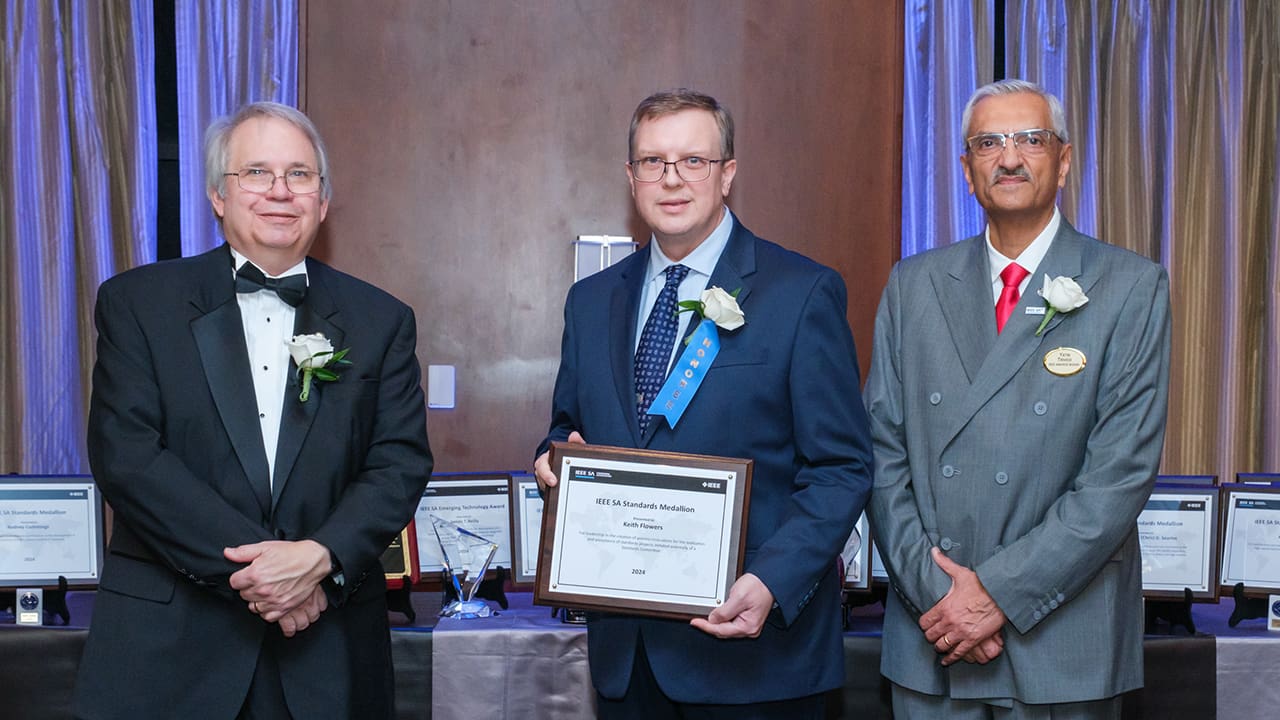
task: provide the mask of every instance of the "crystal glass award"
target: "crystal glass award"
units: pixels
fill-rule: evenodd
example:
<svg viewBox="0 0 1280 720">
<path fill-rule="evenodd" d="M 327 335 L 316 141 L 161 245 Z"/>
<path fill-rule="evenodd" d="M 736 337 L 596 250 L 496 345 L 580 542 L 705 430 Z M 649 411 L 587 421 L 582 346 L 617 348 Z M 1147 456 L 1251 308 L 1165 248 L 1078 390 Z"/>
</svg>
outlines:
<svg viewBox="0 0 1280 720">
<path fill-rule="evenodd" d="M 475 599 L 475 594 L 498 548 L 498 544 L 450 521 L 433 514 L 429 516 L 439 544 L 444 570 L 456 598 L 441 610 L 441 616 L 467 619 L 488 616 L 492 613 L 485 601 Z"/>
</svg>

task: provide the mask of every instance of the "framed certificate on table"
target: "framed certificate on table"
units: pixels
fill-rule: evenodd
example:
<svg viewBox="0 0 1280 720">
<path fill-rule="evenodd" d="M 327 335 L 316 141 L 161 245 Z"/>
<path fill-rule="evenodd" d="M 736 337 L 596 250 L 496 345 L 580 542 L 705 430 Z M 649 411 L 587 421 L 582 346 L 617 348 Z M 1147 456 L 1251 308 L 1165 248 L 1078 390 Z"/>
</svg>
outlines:
<svg viewBox="0 0 1280 720">
<path fill-rule="evenodd" d="M 101 498 L 91 476 L 16 476 L 0 476 L 0 587 L 40 586 L 58 586 L 60 577 L 65 577 L 70 586 L 90 587 L 98 584 L 103 558 L 103 507 Z"/>
<path fill-rule="evenodd" d="M 1223 548 L 1221 574 L 1221 584 L 1225 589 L 1242 583 L 1246 595 L 1264 595 L 1280 591 L 1280 487 L 1231 484 L 1223 486 L 1224 494 Z"/>
<path fill-rule="evenodd" d="M 438 583 L 445 565 L 433 518 L 439 519 L 496 543 L 499 547 L 489 564 L 491 575 L 496 567 L 511 567 L 511 537 L 509 499 L 510 475 L 503 473 L 459 473 L 433 475 L 420 500 L 414 519 L 416 529 L 419 565 L 423 586 L 433 586 Z M 467 558 L 453 558 L 452 563 L 467 562 Z"/>
<path fill-rule="evenodd" d="M 703 617 L 722 603 L 741 572 L 744 554 L 752 465 L 751 460 L 553 442 L 549 460 L 559 483 L 549 490 L 545 504 L 534 603 L 684 619 Z"/>
<path fill-rule="evenodd" d="M 1213 602 L 1219 598 L 1217 576 L 1220 508 L 1219 488 L 1212 486 L 1213 477 L 1208 477 L 1209 486 L 1177 482 L 1158 482 L 1137 521 L 1142 555 L 1143 595 L 1149 598 L 1183 598 L 1186 589 L 1191 591 L 1193 600 Z"/>
<path fill-rule="evenodd" d="M 871 578 L 871 540 L 867 518 L 865 511 L 859 518 L 840 555 L 844 569 L 843 588 L 849 590 L 869 590 Z"/>
<path fill-rule="evenodd" d="M 420 581 L 420 567 L 418 557 L 416 522 L 412 519 L 409 524 L 400 532 L 383 553 L 380 560 L 383 567 L 385 579 L 388 589 L 402 588 L 405 584 L 414 585 Z"/>
<path fill-rule="evenodd" d="M 543 518 L 543 502 L 535 477 L 530 474 L 512 474 L 510 507 L 511 511 L 512 543 L 512 582 L 518 585 L 532 585 L 536 580 L 537 561 L 540 553 L 540 541 Z"/>
</svg>

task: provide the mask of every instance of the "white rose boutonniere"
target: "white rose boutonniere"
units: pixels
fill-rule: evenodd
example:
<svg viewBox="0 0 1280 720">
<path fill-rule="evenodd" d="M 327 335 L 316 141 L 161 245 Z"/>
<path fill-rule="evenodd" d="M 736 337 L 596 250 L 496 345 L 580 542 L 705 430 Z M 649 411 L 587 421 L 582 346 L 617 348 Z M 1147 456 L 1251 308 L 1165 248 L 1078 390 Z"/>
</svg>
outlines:
<svg viewBox="0 0 1280 720">
<path fill-rule="evenodd" d="M 309 396 L 312 380 L 328 382 L 336 381 L 340 378 L 331 367 L 338 365 L 348 365 L 352 363 L 345 359 L 350 347 L 335 352 L 332 344 L 321 332 L 295 336 L 286 344 L 303 380 L 299 400 L 305 403 Z"/>
<path fill-rule="evenodd" d="M 1050 320 L 1057 313 L 1067 313 L 1075 310 L 1087 303 L 1089 299 L 1084 293 L 1082 289 L 1073 279 L 1063 276 L 1051 279 L 1046 273 L 1042 289 L 1037 291 L 1039 295 L 1045 299 L 1047 308 L 1045 315 L 1036 332 L 1035 336 L 1040 336 Z"/>
<path fill-rule="evenodd" d="M 703 291 L 700 300 L 680 301 L 678 312 L 695 312 L 699 318 L 711 320 L 716 326 L 727 331 L 733 331 L 745 325 L 745 316 L 738 304 L 736 299 L 741 289 L 729 293 L 716 285 Z"/>
</svg>

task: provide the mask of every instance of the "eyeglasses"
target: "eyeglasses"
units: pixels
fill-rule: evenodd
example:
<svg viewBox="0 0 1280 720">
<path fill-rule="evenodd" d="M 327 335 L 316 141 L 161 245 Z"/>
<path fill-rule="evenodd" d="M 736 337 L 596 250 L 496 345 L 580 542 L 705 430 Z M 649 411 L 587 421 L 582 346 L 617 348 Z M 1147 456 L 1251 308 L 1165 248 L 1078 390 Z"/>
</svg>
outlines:
<svg viewBox="0 0 1280 720">
<path fill-rule="evenodd" d="M 1054 131 L 1046 129 L 1028 129 L 1007 133 L 983 133 L 967 138 L 966 147 L 968 151 L 979 157 L 989 157 L 1003 152 L 1008 139 L 1012 139 L 1016 150 L 1024 156 L 1042 155 L 1046 152 L 1052 139 L 1061 139 Z"/>
<path fill-rule="evenodd" d="M 696 182 L 708 179 L 713 164 L 725 162 L 724 159 L 708 159 L 696 156 L 684 158 L 676 161 L 665 161 L 658 157 L 651 156 L 630 161 L 633 177 L 636 181 L 648 183 L 660 181 L 664 177 L 668 166 L 673 166 L 678 176 L 685 182 Z"/>
<path fill-rule="evenodd" d="M 286 187 L 291 193 L 299 195 L 313 194 L 320 190 L 324 178 L 317 172 L 300 169 L 289 170 L 283 175 L 277 175 L 263 168 L 246 168 L 236 173 L 224 173 L 224 176 L 235 176 L 241 189 L 248 192 L 259 193 L 269 193 L 277 180 L 283 178 Z"/>
</svg>

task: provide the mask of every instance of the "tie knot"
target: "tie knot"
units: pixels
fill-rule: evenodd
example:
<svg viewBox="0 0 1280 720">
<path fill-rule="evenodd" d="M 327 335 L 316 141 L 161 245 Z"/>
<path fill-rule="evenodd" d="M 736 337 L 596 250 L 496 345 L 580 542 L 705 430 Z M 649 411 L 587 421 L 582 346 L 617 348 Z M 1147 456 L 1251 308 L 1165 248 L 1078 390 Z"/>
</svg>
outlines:
<svg viewBox="0 0 1280 720">
<path fill-rule="evenodd" d="M 670 266 L 665 270 L 666 274 L 666 286 L 674 285 L 678 286 L 685 278 L 689 272 L 690 268 L 681 264 L 675 264 Z"/>
<path fill-rule="evenodd" d="M 1012 262 L 1005 267 L 1000 274 L 1004 287 L 1008 287 L 1017 288 L 1025 277 L 1030 273 L 1016 262 Z"/>
</svg>

